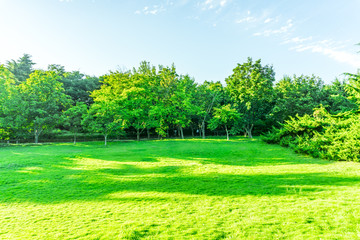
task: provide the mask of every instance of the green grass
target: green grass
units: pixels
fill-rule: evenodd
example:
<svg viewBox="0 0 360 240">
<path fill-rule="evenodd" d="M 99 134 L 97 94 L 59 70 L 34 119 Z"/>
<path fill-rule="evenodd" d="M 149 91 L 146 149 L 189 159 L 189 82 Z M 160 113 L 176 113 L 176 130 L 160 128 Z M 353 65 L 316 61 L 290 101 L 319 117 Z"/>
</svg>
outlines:
<svg viewBox="0 0 360 240">
<path fill-rule="evenodd" d="M 240 138 L 229 141 L 218 139 L 204 140 L 200 139 L 129 142 L 111 142 L 107 148 L 100 143 L 56 144 L 33 146 L 14 146 L 0 148 L 0 239 L 360 239 L 360 164 L 351 162 L 331 162 L 294 154 L 291 150 L 274 145 L 267 145 L 256 139 L 252 141 Z"/>
</svg>

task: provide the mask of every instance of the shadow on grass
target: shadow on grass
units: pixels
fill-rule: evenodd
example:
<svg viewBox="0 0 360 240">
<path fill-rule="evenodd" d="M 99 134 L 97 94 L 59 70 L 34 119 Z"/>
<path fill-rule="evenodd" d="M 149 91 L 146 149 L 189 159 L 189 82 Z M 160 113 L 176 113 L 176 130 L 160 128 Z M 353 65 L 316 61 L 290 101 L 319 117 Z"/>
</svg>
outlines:
<svg viewBox="0 0 360 240">
<path fill-rule="evenodd" d="M 348 177 L 332 176 L 321 173 L 281 174 L 243 175 L 220 174 L 184 175 L 183 173 L 186 167 L 170 166 L 147 168 L 143 169 L 132 165 L 126 165 L 118 169 L 76 170 L 57 168 L 49 170 L 33 167 L 21 172 L 10 170 L 7 179 L 2 179 L 0 183 L 0 202 L 5 203 L 15 202 L 58 203 L 70 201 L 98 201 L 114 199 L 120 201 L 129 201 L 139 199 L 136 193 L 141 197 L 144 193 L 177 193 L 198 196 L 217 196 L 221 197 L 256 196 L 302 195 L 314 192 L 326 191 L 334 187 L 359 185 L 360 177 Z M 122 198 L 122 193 L 135 192 L 132 198 Z M 110 196 L 116 193 L 116 197 Z"/>
<path fill-rule="evenodd" d="M 0 162 L 0 203 L 21 202 L 54 203 L 70 201 L 93 201 L 111 199 L 111 195 L 116 193 L 118 197 L 124 192 L 146 193 L 154 192 L 163 193 L 179 193 L 197 196 L 261 196 L 305 194 L 317 191 L 326 191 L 335 186 L 348 186 L 359 185 L 360 178 L 354 177 L 339 176 L 322 173 L 270 174 L 247 175 L 211 173 L 191 174 L 188 162 L 192 161 L 200 166 L 210 164 L 251 167 L 260 166 L 314 164 L 323 165 L 331 162 L 298 156 L 291 151 L 277 146 L 266 145 L 258 141 L 248 141 L 192 140 L 186 141 L 169 140 L 161 141 L 122 143 L 111 143 L 109 147 L 105 148 L 97 144 L 62 145 L 31 147 L 31 151 L 15 148 L 6 153 L 4 162 Z M 164 166 L 161 166 L 163 159 L 168 159 Z M 181 161 L 185 165 L 171 163 Z M 8 156 L 13 153 L 13 157 Z"/>
<path fill-rule="evenodd" d="M 283 165 L 306 164 L 312 164 L 325 165 L 333 163 L 331 162 L 313 158 L 297 154 L 291 150 L 280 146 L 266 144 L 257 139 L 248 140 L 244 138 L 227 141 L 220 139 L 191 139 L 184 141 L 179 140 L 151 141 L 136 142 L 123 144 L 121 149 L 109 147 L 107 151 L 99 150 L 99 153 L 93 153 L 90 157 L 104 160 L 124 162 L 155 162 L 162 158 L 170 158 L 194 161 L 204 164 L 215 164 L 235 166 L 266 166 Z M 122 143 L 111 143 L 116 146 Z M 128 156 L 132 156 L 130 159 Z"/>
</svg>

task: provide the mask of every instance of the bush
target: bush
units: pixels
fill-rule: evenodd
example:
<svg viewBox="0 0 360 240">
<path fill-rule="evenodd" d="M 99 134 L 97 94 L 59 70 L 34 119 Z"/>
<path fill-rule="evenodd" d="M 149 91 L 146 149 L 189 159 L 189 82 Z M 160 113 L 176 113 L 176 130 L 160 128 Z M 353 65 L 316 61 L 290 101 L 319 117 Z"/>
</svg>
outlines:
<svg viewBox="0 0 360 240">
<path fill-rule="evenodd" d="M 335 115 L 331 115 L 322 107 L 315 109 L 313 116 L 307 115 L 300 117 L 292 118 L 284 123 L 280 128 L 276 128 L 261 137 L 266 143 L 276 143 L 293 149 L 297 152 L 304 153 L 312 156 L 331 160 L 346 161 L 360 161 L 360 129 L 359 114 L 354 112 L 348 112 Z"/>
</svg>

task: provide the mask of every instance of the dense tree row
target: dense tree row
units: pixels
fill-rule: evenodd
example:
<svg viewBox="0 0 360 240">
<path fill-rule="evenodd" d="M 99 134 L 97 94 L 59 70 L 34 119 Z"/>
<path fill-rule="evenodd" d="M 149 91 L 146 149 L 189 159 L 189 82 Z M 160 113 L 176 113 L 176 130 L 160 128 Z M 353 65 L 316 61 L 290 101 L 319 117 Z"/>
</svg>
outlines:
<svg viewBox="0 0 360 240">
<path fill-rule="evenodd" d="M 349 83 L 343 86 L 337 81 L 328 89 L 331 93 L 338 92 L 338 88 L 348 93 L 348 98 L 354 102 L 350 102 L 342 96 L 336 95 L 330 95 L 331 102 L 333 107 L 331 112 L 321 105 L 312 111 L 309 109 L 310 114 L 298 115 L 289 119 L 279 127 L 274 129 L 263 136 L 263 140 L 269 143 L 276 143 L 293 148 L 295 151 L 305 153 L 317 157 L 333 160 L 360 161 L 360 124 L 359 120 L 360 114 L 358 107 L 356 107 L 360 102 L 360 72 L 357 74 L 347 74 L 349 77 Z"/>
<path fill-rule="evenodd" d="M 80 132 L 99 133 L 105 138 L 105 145 L 108 137 L 117 138 L 125 136 L 135 137 L 138 141 L 142 137 L 184 137 L 184 135 L 196 135 L 205 138 L 206 134 L 226 134 L 228 139 L 231 134 L 243 134 L 249 137 L 266 132 L 273 127 L 278 127 L 288 120 L 292 121 L 295 116 L 301 117 L 313 113 L 313 109 L 323 106 L 329 114 L 339 114 L 356 109 L 359 102 L 348 100 L 352 97 L 358 99 L 357 75 L 349 75 L 350 85 L 338 80 L 327 86 L 322 80 L 314 76 L 286 76 L 275 84 L 275 72 L 270 65 L 262 65 L 261 60 L 254 61 L 250 58 L 244 63 L 237 65 L 230 76 L 225 79 L 226 87 L 219 82 L 206 82 L 199 84 L 187 75 L 181 75 L 177 73 L 175 66 L 152 66 L 147 62 L 142 62 L 139 67 L 128 71 L 114 71 L 98 78 L 85 75 L 77 71 L 67 73 L 61 65 L 49 65 L 48 70 L 34 70 L 31 56 L 25 54 L 21 59 L 8 61 L 5 65 L 0 65 L 0 138 L 4 140 L 9 139 L 26 139 L 32 136 L 37 144 L 42 133 L 54 132 L 56 128 L 58 133 L 71 132 L 76 143 L 76 135 Z"/>
</svg>

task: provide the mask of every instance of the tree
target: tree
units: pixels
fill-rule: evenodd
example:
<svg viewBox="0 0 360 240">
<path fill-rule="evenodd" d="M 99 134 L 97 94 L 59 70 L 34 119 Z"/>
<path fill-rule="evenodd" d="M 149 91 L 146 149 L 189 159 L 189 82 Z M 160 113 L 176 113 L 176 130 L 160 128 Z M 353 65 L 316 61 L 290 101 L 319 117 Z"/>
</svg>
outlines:
<svg viewBox="0 0 360 240">
<path fill-rule="evenodd" d="M 155 79 L 156 81 L 154 89 L 156 95 L 153 102 L 154 104 L 150 110 L 149 114 L 153 122 L 155 129 L 159 136 L 164 137 L 168 135 L 169 128 L 175 122 L 174 117 L 174 108 L 172 99 L 174 96 L 179 79 L 179 75 L 176 73 L 176 69 L 174 65 L 170 67 L 159 66 L 159 71 Z"/>
<path fill-rule="evenodd" d="M 22 126 L 35 135 L 35 143 L 38 143 L 39 135 L 45 130 L 55 127 L 63 109 L 69 104 L 69 99 L 65 93 L 61 83 L 58 81 L 58 77 L 55 72 L 49 71 L 36 70 L 26 81 L 19 85 L 20 92 L 22 101 L 20 114 L 24 120 L 24 125 Z"/>
<path fill-rule="evenodd" d="M 323 81 L 319 78 L 315 76 L 307 76 L 303 75 L 299 76 L 294 75 L 293 77 L 286 76 L 281 80 L 277 83 L 274 89 L 275 93 L 275 101 L 274 106 L 270 114 L 270 117 L 276 126 L 277 123 L 282 123 L 286 120 L 297 115 L 302 116 L 306 114 L 311 114 L 314 108 L 319 106 L 320 104 L 327 105 L 323 90 L 324 86 Z"/>
<path fill-rule="evenodd" d="M 357 74 L 353 74 L 347 73 L 344 75 L 348 76 L 349 80 L 349 82 L 345 87 L 346 92 L 349 94 L 349 99 L 353 101 L 357 104 L 360 105 L 360 69 Z"/>
<path fill-rule="evenodd" d="M 112 103 L 104 101 L 100 102 L 96 102 L 92 104 L 88 112 L 84 117 L 82 121 L 82 125 L 86 126 L 90 131 L 100 133 L 104 136 L 104 145 L 107 146 L 107 139 L 110 134 L 118 131 L 122 131 L 124 128 L 124 122 L 122 118 L 118 115 L 116 111 L 116 106 Z"/>
<path fill-rule="evenodd" d="M 189 126 L 191 122 L 191 117 L 199 111 L 198 106 L 194 103 L 195 97 L 196 85 L 193 78 L 192 80 L 188 75 L 180 76 L 180 77 L 177 83 L 173 94 L 170 99 L 172 108 L 172 117 L 173 121 L 172 122 L 178 129 L 180 137 L 184 139 L 183 129 Z"/>
<path fill-rule="evenodd" d="M 7 69 L 2 65 L 0 65 L 0 139 L 9 139 L 12 134 L 13 136 L 16 131 L 16 126 L 15 122 L 16 114 L 14 114 L 14 107 L 19 105 L 19 102 L 15 102 L 18 97 L 17 90 L 15 84 L 16 80 L 14 75 Z"/>
<path fill-rule="evenodd" d="M 229 133 L 230 131 L 233 135 L 234 134 L 236 133 L 236 129 L 233 128 L 236 123 L 240 118 L 241 116 L 237 111 L 236 109 L 232 108 L 230 104 L 226 104 L 228 105 L 221 106 L 220 108 L 214 108 L 214 115 L 212 119 L 210 121 L 209 127 L 212 131 L 220 127 L 224 128 L 226 132 L 227 140 L 229 140 Z"/>
<path fill-rule="evenodd" d="M 59 81 L 63 83 L 63 86 L 67 95 L 69 95 L 75 104 L 78 102 L 83 102 L 89 106 L 93 103 L 93 99 L 90 97 L 90 93 L 97 89 L 99 89 L 101 85 L 99 78 L 86 75 L 77 71 L 70 72 L 66 72 L 64 67 L 60 65 L 56 64 L 52 64 L 48 66 L 48 71 L 53 71 L 60 77 Z"/>
<path fill-rule="evenodd" d="M 18 84 L 25 82 L 27 78 L 29 78 L 30 75 L 33 71 L 33 65 L 35 65 L 35 64 L 31 59 L 31 55 L 27 54 L 24 54 L 23 56 L 16 61 L 14 60 L 7 61 L 7 65 L 6 66 L 9 71 L 15 76 L 16 82 Z"/>
<path fill-rule="evenodd" d="M 129 128 L 133 128 L 136 130 L 137 140 L 140 140 L 140 135 L 147 126 L 147 121 L 149 108 L 147 96 L 148 92 L 147 83 L 143 75 L 135 72 L 112 72 L 102 77 L 103 81 L 102 87 L 98 90 L 94 91 L 92 95 L 94 98 L 95 103 L 106 102 L 112 105 L 117 114 L 123 119 L 124 127 Z"/>
<path fill-rule="evenodd" d="M 205 138 L 206 128 L 207 121 L 212 118 L 212 114 L 215 107 L 220 107 L 221 105 L 228 104 L 230 100 L 227 93 L 226 93 L 224 88 L 220 82 L 211 82 L 205 81 L 204 83 L 197 86 L 196 91 L 194 97 L 194 105 L 197 106 L 197 112 L 192 116 L 192 120 L 193 124 L 197 124 L 194 126 L 199 129 L 199 133 L 202 138 Z"/>
<path fill-rule="evenodd" d="M 73 133 L 74 139 L 74 144 L 76 144 L 76 140 L 77 134 L 81 128 L 82 126 L 82 121 L 83 117 L 87 112 L 87 106 L 85 103 L 81 102 L 77 102 L 76 105 L 71 107 L 64 112 L 62 116 L 63 118 L 63 122 L 65 127 L 69 127 L 70 131 Z"/>
<path fill-rule="evenodd" d="M 337 79 L 329 85 L 325 85 L 323 89 L 323 95 L 326 99 L 327 104 L 323 103 L 327 110 L 332 114 L 336 114 L 344 112 L 353 110 L 357 108 L 356 103 L 355 103 L 349 99 L 350 97 L 349 93 L 345 90 L 345 89 L 347 85 L 344 80 L 343 82 Z"/>
<path fill-rule="evenodd" d="M 272 67 L 267 65 L 263 66 L 262 67 L 260 59 L 254 62 L 249 57 L 247 62 L 243 64 L 238 64 L 236 68 L 233 69 L 233 74 L 226 78 L 227 88 L 238 111 L 243 114 L 242 121 L 242 125 L 245 132 L 252 139 L 252 132 L 254 125 L 264 120 L 266 116 L 270 111 L 272 107 L 273 95 L 273 89 L 272 85 L 275 79 L 275 73 Z"/>
</svg>

